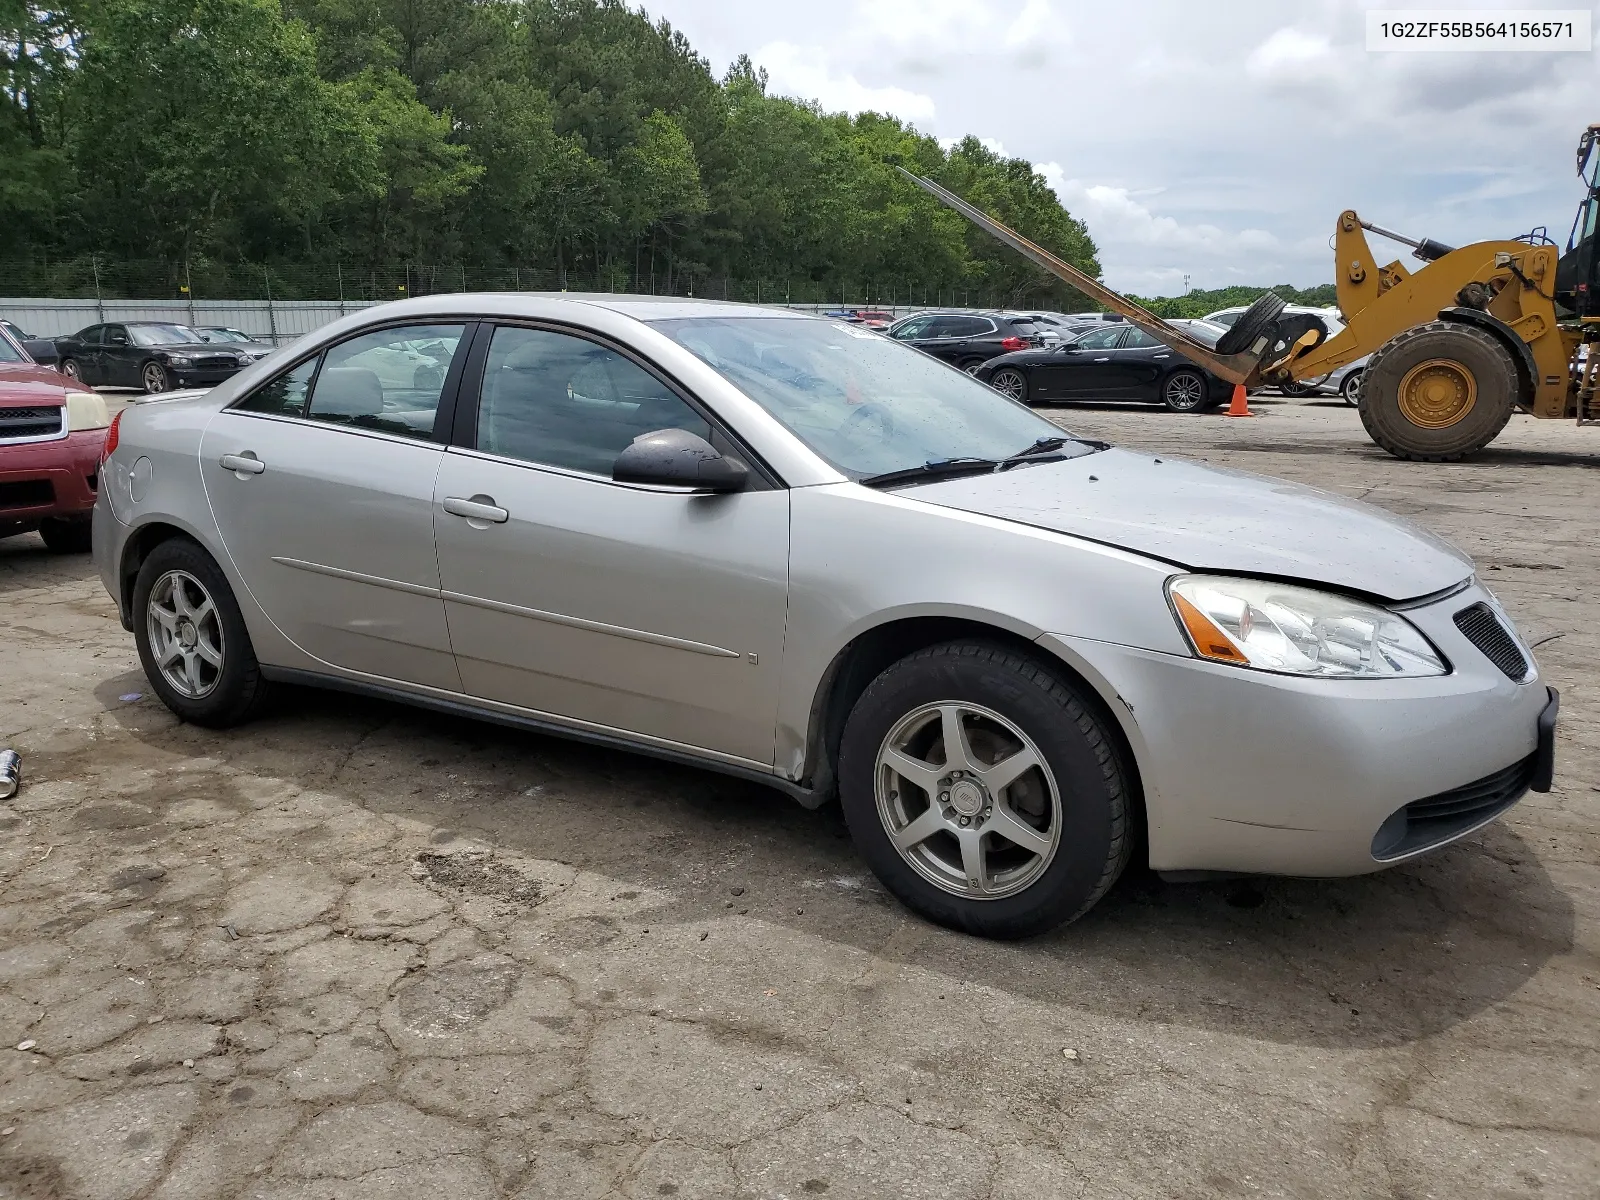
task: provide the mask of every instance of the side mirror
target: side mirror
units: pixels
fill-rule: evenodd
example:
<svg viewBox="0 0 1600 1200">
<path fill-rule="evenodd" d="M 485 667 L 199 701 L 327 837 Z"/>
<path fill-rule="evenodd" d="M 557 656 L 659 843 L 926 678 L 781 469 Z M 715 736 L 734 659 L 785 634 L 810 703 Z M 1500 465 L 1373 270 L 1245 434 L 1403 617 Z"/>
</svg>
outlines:
<svg viewBox="0 0 1600 1200">
<path fill-rule="evenodd" d="M 106 344 L 113 346 L 126 346 L 130 344 L 127 335 L 113 335 L 107 339 Z"/>
<path fill-rule="evenodd" d="M 682 487 L 713 493 L 729 493 L 741 490 L 747 481 L 748 471 L 741 463 L 725 457 L 699 436 L 680 429 L 671 428 L 640 435 L 615 459 L 612 478 L 617 482 Z"/>
<path fill-rule="evenodd" d="M 21 344 L 22 348 L 35 363 L 45 366 L 54 366 L 60 358 L 55 344 L 53 340 L 40 338 L 24 340 Z"/>
</svg>

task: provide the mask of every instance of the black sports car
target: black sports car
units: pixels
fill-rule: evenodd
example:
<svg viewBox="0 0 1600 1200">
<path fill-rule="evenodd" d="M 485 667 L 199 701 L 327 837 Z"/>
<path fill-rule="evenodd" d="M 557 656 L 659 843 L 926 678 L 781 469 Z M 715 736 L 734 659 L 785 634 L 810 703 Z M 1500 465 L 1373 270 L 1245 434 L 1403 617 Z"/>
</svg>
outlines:
<svg viewBox="0 0 1600 1200">
<path fill-rule="evenodd" d="M 1124 323 L 1111 324 L 1085 332 L 1057 347 L 1009 353 L 986 361 L 975 373 L 978 379 L 1029 405 L 1079 400 L 1128 400 L 1157 402 L 1179 412 L 1204 411 L 1230 398 L 1232 385 L 1194 364 L 1137 327 Z M 1204 344 L 1214 345 L 1227 329 L 1202 321 L 1172 321 Z"/>
<path fill-rule="evenodd" d="M 104 385 L 138 387 L 149 393 L 160 393 L 176 387 L 203 387 L 218 384 L 271 351 L 271 347 L 245 348 L 209 344 L 188 326 L 167 323 L 133 322 L 92 326 L 73 335 L 56 340 L 58 370 L 91 386 Z"/>
</svg>

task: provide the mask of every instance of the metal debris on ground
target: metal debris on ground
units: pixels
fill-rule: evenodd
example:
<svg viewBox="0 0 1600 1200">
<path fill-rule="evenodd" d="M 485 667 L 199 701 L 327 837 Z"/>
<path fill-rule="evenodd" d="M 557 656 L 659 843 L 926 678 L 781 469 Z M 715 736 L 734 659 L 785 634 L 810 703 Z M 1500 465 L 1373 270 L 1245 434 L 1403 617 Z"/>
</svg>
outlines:
<svg viewBox="0 0 1600 1200">
<path fill-rule="evenodd" d="M 1062 1052 L 1064 1059 L 1071 1061 L 1079 1061 L 1080 1057 L 1078 1051 L 1073 1048 L 1064 1048 Z"/>
<path fill-rule="evenodd" d="M 21 775 L 21 758 L 15 750 L 8 748 L 0 751 L 0 799 L 9 799 L 19 791 Z"/>
</svg>

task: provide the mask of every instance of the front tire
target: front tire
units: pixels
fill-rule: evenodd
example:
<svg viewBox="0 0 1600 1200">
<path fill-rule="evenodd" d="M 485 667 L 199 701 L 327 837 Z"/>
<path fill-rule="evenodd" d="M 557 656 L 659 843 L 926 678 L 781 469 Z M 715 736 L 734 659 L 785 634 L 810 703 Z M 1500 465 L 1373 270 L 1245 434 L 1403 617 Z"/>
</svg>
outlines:
<svg viewBox="0 0 1600 1200">
<path fill-rule="evenodd" d="M 270 686 L 261 674 L 247 630 L 229 583 L 217 564 L 195 541 L 175 537 L 158 545 L 143 562 L 133 589 L 133 623 L 138 652 L 147 677 L 163 703 L 184 721 L 212 728 L 226 728 L 249 720 L 266 700 Z"/>
<path fill-rule="evenodd" d="M 1357 406 L 1364 426 L 1374 442 L 1398 458 L 1435 462 L 1454 461 L 1483 448 L 1493 440 L 1509 421 L 1519 394 L 1517 372 L 1510 354 L 1493 335 L 1471 326 L 1435 320 L 1400 333 L 1375 352 L 1362 374 Z"/>
<path fill-rule="evenodd" d="M 46 518 L 40 522 L 38 531 L 46 546 L 54 554 L 76 554 L 89 553 L 92 548 L 92 524 L 89 518 L 70 519 L 62 518 Z"/>
<path fill-rule="evenodd" d="M 169 375 L 163 364 L 153 361 L 145 363 L 141 370 L 141 381 L 144 391 L 148 394 L 159 394 L 170 390 L 171 385 Z"/>
<path fill-rule="evenodd" d="M 1190 413 L 1204 410 L 1210 395 L 1206 379 L 1199 372 L 1185 368 L 1175 372 L 1163 382 L 1161 392 L 1162 401 L 1167 408 L 1175 412 Z"/>
<path fill-rule="evenodd" d="M 877 877 L 908 907 L 940 925 L 991 938 L 1024 938 L 1078 918 L 1112 886 L 1132 855 L 1135 810 L 1128 778 L 1109 730 L 1073 685 L 1031 659 L 996 644 L 959 640 L 924 649 L 890 666 L 861 694 L 848 719 L 840 748 L 840 800 L 856 845 Z"/>
<path fill-rule="evenodd" d="M 992 387 L 1016 401 L 1024 404 L 1028 404 L 1028 380 L 1021 371 L 1013 367 L 1004 367 L 994 373 L 989 382 Z"/>
<path fill-rule="evenodd" d="M 62 374 L 74 380 L 82 381 L 81 370 L 76 361 L 69 358 L 60 360 L 56 368 Z"/>
</svg>

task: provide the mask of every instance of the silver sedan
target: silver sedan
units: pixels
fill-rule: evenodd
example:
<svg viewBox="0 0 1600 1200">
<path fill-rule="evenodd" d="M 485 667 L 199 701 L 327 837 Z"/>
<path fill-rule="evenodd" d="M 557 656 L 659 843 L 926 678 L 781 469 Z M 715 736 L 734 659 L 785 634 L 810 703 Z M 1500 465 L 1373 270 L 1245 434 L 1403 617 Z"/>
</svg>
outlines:
<svg viewBox="0 0 1600 1200">
<path fill-rule="evenodd" d="M 932 920 L 989 936 L 1025 936 L 1086 912 L 1136 856 L 1163 873 L 1266 872 L 1329 876 L 1374 871 L 1462 837 L 1550 782 L 1556 699 L 1511 623 L 1460 551 L 1386 513 L 1301 487 L 1079 440 L 960 372 L 858 326 L 778 310 L 645 298 L 462 294 L 404 301 L 346 317 L 203 395 L 127 408 L 110 433 L 93 533 L 98 566 L 159 697 L 184 720 L 221 728 L 249 719 L 280 681 L 339 688 L 635 750 L 765 782 L 814 807 L 838 796 L 862 855 L 890 890 Z M 370 366 L 420 346 L 438 369 L 386 374 Z"/>
</svg>

